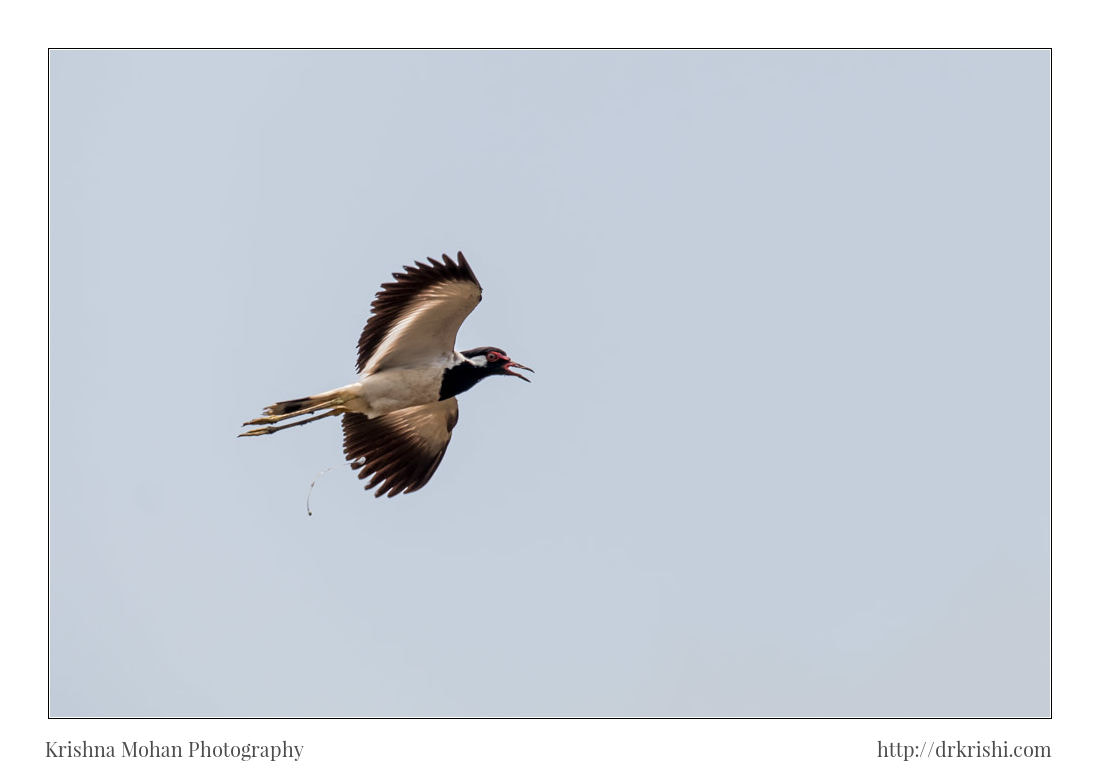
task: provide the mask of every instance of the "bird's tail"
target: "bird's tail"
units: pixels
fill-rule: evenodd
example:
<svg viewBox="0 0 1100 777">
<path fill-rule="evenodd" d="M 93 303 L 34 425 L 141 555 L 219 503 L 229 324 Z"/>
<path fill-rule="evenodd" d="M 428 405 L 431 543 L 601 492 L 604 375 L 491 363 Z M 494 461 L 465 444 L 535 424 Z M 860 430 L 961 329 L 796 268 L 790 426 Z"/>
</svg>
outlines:
<svg viewBox="0 0 1100 777">
<path fill-rule="evenodd" d="M 277 402 L 265 408 L 261 416 L 246 422 L 241 426 L 256 426 L 237 436 L 255 436 L 273 433 L 283 429 L 301 425 L 340 413 L 346 412 L 345 402 L 354 397 L 353 388 L 350 386 L 305 397 Z M 329 411 L 322 414 L 289 424 L 274 425 L 281 421 L 303 415 L 310 415 L 321 410 Z"/>
<path fill-rule="evenodd" d="M 282 416 L 304 411 L 310 412 L 327 406 L 328 394 L 320 394 L 296 399 L 281 401 L 265 407 L 263 411 L 265 416 Z"/>
</svg>

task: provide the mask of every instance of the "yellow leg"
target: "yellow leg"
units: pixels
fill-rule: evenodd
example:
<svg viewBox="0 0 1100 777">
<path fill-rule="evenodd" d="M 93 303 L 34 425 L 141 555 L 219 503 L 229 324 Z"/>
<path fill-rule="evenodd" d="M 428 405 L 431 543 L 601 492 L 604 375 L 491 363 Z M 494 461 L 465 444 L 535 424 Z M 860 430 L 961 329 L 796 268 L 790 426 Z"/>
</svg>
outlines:
<svg viewBox="0 0 1100 777">
<path fill-rule="evenodd" d="M 328 402 L 319 404 L 300 410 L 289 413 L 274 415 L 264 415 L 244 423 L 242 426 L 272 424 L 290 418 L 313 413 L 325 408 L 330 407 L 337 403 L 337 400 L 331 400 Z"/>
<path fill-rule="evenodd" d="M 257 436 L 273 433 L 285 429 L 306 424 L 318 420 L 344 412 L 343 408 L 335 408 L 321 415 L 292 423 L 275 426 L 265 426 L 258 428 L 249 430 L 238 435 L 238 437 Z M 304 412 L 315 412 L 318 408 L 314 408 L 309 411 L 300 411 L 282 416 L 270 417 L 270 420 L 259 420 L 248 422 L 251 424 L 273 424 L 274 422 L 283 418 L 300 415 Z"/>
</svg>

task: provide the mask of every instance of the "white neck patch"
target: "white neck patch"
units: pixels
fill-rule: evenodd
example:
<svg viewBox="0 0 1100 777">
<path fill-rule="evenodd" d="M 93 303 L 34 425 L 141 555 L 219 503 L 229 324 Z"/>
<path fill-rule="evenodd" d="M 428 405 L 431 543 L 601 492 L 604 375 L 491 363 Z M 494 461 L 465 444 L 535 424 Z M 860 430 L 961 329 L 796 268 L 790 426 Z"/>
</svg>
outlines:
<svg viewBox="0 0 1100 777">
<path fill-rule="evenodd" d="M 477 355 L 473 357 L 468 359 L 468 361 L 478 367 L 484 367 L 488 364 L 487 356 L 483 355 Z"/>
</svg>

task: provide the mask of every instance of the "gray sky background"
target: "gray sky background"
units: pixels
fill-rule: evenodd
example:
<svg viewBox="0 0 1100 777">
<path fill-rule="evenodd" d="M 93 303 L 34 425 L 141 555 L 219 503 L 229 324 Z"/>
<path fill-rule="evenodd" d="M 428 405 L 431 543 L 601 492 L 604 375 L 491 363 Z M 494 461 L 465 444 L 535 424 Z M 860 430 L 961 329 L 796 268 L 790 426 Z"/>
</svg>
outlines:
<svg viewBox="0 0 1100 777">
<path fill-rule="evenodd" d="M 1048 52 L 59 52 L 51 52 L 50 467 L 50 714 L 57 716 L 1043 716 L 1049 709 L 1049 56 Z M 303 501 L 315 473 L 342 460 L 339 422 L 326 421 L 263 439 L 236 439 L 240 424 L 269 403 L 353 381 L 356 340 L 378 285 L 405 262 L 462 249 L 483 283 L 486 298 L 459 333 L 459 348 L 496 344 L 538 371 L 533 384 L 494 378 L 460 397 L 461 417 L 442 467 L 421 493 L 376 501 L 343 466 L 318 481 L 309 519 Z"/>
</svg>

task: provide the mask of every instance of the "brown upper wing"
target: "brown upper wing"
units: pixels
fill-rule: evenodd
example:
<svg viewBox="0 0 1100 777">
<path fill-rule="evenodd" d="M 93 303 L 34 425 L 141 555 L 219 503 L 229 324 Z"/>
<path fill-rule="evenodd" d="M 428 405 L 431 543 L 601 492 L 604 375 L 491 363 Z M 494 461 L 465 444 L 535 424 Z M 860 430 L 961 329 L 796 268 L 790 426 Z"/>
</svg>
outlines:
<svg viewBox="0 0 1100 777">
<path fill-rule="evenodd" d="M 467 261 L 459 251 L 457 262 L 444 255 L 442 262 L 429 258 L 428 263 L 418 262 L 393 275 L 394 281 L 383 284 L 371 306 L 372 314 L 359 337 L 357 369 L 361 373 L 370 374 L 385 368 L 419 363 L 453 352 L 457 332 L 463 321 L 480 301 L 482 289 Z"/>
<path fill-rule="evenodd" d="M 353 469 L 359 470 L 358 476 L 361 480 L 373 475 L 365 487 L 368 491 L 378 486 L 375 496 L 394 496 L 399 493 L 409 493 L 423 487 L 435 472 L 451 439 L 451 432 L 458 420 L 458 405 L 454 397 L 445 400 L 398 410 L 373 418 L 357 413 L 348 413 L 343 416 L 344 452 Z"/>
</svg>

